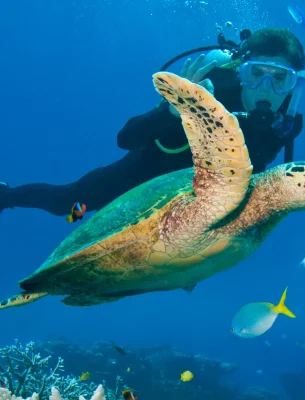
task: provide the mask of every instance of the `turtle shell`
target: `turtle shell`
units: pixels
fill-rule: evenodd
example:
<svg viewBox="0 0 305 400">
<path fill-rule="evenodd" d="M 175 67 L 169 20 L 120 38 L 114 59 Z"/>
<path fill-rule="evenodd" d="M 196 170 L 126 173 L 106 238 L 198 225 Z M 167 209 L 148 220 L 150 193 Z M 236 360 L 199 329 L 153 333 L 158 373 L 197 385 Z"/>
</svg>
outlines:
<svg viewBox="0 0 305 400">
<path fill-rule="evenodd" d="M 135 188 L 124 194 L 103 208 L 95 214 L 88 220 L 76 229 L 63 241 L 37 270 L 29 277 L 19 282 L 21 288 L 28 290 L 32 288 L 27 284 L 37 280 L 38 275 L 43 275 L 47 271 L 56 267 L 63 266 L 62 274 L 69 264 L 73 266 L 74 272 L 76 266 L 82 269 L 79 274 L 84 274 L 85 270 L 82 266 L 87 263 L 90 252 L 84 251 L 98 243 L 101 245 L 101 254 L 103 249 L 103 240 L 113 237 L 114 247 L 116 243 L 116 236 L 132 225 L 134 230 L 139 222 L 149 218 L 158 212 L 170 202 L 177 197 L 187 193 L 192 193 L 192 180 L 194 173 L 193 168 L 189 168 L 158 177 Z M 39 277 L 44 280 L 43 276 Z"/>
</svg>

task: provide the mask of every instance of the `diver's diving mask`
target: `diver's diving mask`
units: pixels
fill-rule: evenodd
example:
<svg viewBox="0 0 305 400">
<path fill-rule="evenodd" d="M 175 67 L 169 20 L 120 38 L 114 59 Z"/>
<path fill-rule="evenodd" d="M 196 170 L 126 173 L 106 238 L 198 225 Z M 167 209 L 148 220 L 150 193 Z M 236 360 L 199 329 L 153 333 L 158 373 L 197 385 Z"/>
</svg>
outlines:
<svg viewBox="0 0 305 400">
<path fill-rule="evenodd" d="M 284 65 L 273 62 L 253 61 L 247 61 L 242 63 L 240 67 L 240 76 L 242 83 L 246 86 L 251 89 L 255 89 L 259 87 L 263 81 L 269 81 L 272 87 L 274 92 L 278 94 L 286 94 L 293 90 L 298 80 L 298 73 L 293 69 Z"/>
</svg>

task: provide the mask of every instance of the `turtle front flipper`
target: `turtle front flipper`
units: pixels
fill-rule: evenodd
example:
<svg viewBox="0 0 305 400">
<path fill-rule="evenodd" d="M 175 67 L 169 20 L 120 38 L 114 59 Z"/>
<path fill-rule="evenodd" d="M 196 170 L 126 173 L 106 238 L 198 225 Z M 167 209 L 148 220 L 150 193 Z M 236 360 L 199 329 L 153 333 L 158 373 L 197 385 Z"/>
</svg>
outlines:
<svg viewBox="0 0 305 400">
<path fill-rule="evenodd" d="M 4 300 L 0 301 L 0 309 L 11 307 L 27 305 L 28 304 L 36 301 L 43 297 L 48 295 L 48 293 L 46 292 L 23 292 L 21 293 L 13 296 Z"/>
<path fill-rule="evenodd" d="M 153 75 L 155 88 L 160 94 L 174 106 L 181 116 L 183 125 L 193 157 L 194 169 L 193 188 L 197 198 L 203 199 L 209 206 L 205 217 L 207 226 L 216 223 L 238 207 L 243 199 L 248 187 L 252 171 L 252 167 L 245 141 L 236 117 L 228 112 L 206 89 L 174 74 L 166 72 L 160 72 Z"/>
<path fill-rule="evenodd" d="M 61 300 L 61 302 L 65 304 L 65 305 L 85 307 L 95 305 L 99 305 L 104 303 L 113 302 L 117 301 L 125 297 L 123 296 L 110 297 L 104 296 L 99 296 L 91 294 L 87 294 L 83 294 L 69 295 Z"/>
</svg>

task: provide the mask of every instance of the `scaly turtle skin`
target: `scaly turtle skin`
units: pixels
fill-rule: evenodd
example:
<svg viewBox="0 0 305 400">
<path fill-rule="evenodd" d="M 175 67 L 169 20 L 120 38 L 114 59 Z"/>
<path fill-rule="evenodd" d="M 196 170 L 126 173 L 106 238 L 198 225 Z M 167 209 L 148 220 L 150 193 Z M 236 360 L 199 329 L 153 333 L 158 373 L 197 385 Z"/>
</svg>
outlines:
<svg viewBox="0 0 305 400">
<path fill-rule="evenodd" d="M 162 72 L 154 75 L 154 86 L 179 112 L 193 156 L 194 167 L 158 177 L 128 192 L 101 210 L 67 237 L 34 274 L 20 282 L 20 287 L 25 291 L 0 303 L 0 308 L 27 304 L 47 295 L 67 295 L 62 301 L 66 305 L 87 306 L 117 300 L 123 297 L 147 292 L 169 290 L 188 287 L 219 272 L 234 266 L 254 252 L 278 222 L 291 211 L 303 209 L 305 205 L 305 162 L 283 165 L 251 178 L 252 168 L 242 132 L 239 128 L 238 121 L 205 89 L 173 74 Z"/>
</svg>

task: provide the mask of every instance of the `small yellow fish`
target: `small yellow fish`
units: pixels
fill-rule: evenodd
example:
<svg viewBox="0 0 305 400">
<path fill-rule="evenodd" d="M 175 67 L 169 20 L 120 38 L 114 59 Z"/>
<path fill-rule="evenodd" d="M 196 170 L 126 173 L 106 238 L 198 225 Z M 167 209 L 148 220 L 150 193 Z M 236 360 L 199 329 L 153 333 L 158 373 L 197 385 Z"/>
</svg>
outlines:
<svg viewBox="0 0 305 400">
<path fill-rule="evenodd" d="M 186 382 L 191 381 L 194 377 L 193 373 L 190 371 L 186 371 L 182 373 L 181 376 L 181 381 Z"/>
<path fill-rule="evenodd" d="M 82 381 L 87 380 L 91 378 L 92 376 L 93 375 L 89 372 L 84 372 L 86 373 L 82 373 L 82 375 L 78 378 Z"/>
<path fill-rule="evenodd" d="M 131 368 L 129 366 L 126 371 L 129 373 L 131 370 Z"/>
</svg>

